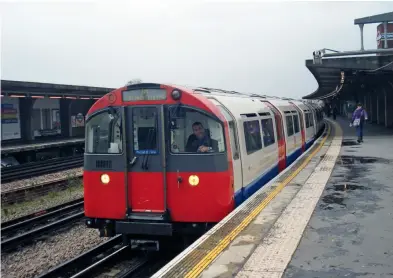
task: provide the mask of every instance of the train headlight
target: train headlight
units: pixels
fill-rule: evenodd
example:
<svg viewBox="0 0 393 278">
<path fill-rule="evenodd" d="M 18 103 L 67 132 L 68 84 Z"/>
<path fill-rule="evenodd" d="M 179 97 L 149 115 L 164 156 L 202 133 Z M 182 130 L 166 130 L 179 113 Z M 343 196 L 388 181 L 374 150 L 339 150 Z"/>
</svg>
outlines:
<svg viewBox="0 0 393 278">
<path fill-rule="evenodd" d="M 194 187 L 195 185 L 196 187 L 199 183 L 199 177 L 196 175 L 191 175 L 189 178 L 189 184 Z"/>
<path fill-rule="evenodd" d="M 181 97 L 181 92 L 178 90 L 176 89 L 172 91 L 171 95 L 174 100 L 179 100 Z"/>
<path fill-rule="evenodd" d="M 108 184 L 110 182 L 110 178 L 108 174 L 102 174 L 101 177 L 101 182 L 104 184 Z"/>
</svg>

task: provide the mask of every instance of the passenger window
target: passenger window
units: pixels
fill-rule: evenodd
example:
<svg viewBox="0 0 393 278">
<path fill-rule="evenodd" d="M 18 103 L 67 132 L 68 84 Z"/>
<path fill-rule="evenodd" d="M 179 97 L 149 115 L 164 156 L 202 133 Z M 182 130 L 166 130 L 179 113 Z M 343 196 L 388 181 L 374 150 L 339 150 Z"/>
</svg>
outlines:
<svg viewBox="0 0 393 278">
<path fill-rule="evenodd" d="M 261 138 L 259 121 L 257 120 L 253 121 L 243 122 L 244 131 L 246 146 L 247 154 L 250 154 L 258 150 L 262 149 L 262 142 Z"/>
<path fill-rule="evenodd" d="M 157 109 L 153 107 L 136 107 L 132 109 L 133 113 L 133 133 L 134 141 L 133 139 L 134 152 L 137 154 L 147 154 L 145 153 L 153 154 L 157 154 Z"/>
<path fill-rule="evenodd" d="M 86 153 L 102 154 L 106 154 L 113 153 L 118 154 L 122 152 L 122 146 L 121 123 L 121 116 L 119 112 L 110 113 L 106 111 L 95 115 L 88 119 L 86 126 Z"/>
<path fill-rule="evenodd" d="M 286 116 L 287 130 L 288 137 L 293 135 L 294 134 L 293 121 L 292 116 Z"/>
<path fill-rule="evenodd" d="M 172 153 L 210 153 L 225 152 L 225 144 L 223 128 L 221 123 L 205 114 L 193 109 L 186 107 L 180 107 L 177 105 L 169 108 L 170 126 L 170 148 Z"/>
<path fill-rule="evenodd" d="M 309 128 L 310 126 L 309 119 L 309 115 L 311 114 L 307 113 L 305 115 L 306 128 Z"/>
<path fill-rule="evenodd" d="M 314 126 L 313 118 L 313 114 L 311 113 L 309 113 L 308 117 L 309 115 L 309 126 Z"/>
<path fill-rule="evenodd" d="M 299 132 L 299 116 L 297 115 L 293 115 L 294 123 L 294 132 L 295 134 Z"/>
<path fill-rule="evenodd" d="M 239 158 L 238 143 L 237 145 L 236 136 L 236 131 L 233 120 L 230 122 L 229 123 L 229 129 L 230 141 L 233 158 L 235 160 Z"/>
<path fill-rule="evenodd" d="M 265 147 L 271 145 L 275 143 L 275 138 L 274 134 L 273 121 L 272 119 L 264 119 L 262 120 L 261 121 L 262 129 L 264 145 Z"/>
</svg>

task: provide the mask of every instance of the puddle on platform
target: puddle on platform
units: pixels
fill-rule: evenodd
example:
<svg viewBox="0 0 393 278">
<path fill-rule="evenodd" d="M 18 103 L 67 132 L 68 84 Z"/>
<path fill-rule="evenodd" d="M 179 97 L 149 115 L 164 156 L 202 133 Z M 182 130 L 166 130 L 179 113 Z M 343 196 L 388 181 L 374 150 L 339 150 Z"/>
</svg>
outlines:
<svg viewBox="0 0 393 278">
<path fill-rule="evenodd" d="M 350 146 L 359 145 L 356 141 L 352 140 L 343 140 L 342 142 L 342 146 Z"/>
<path fill-rule="evenodd" d="M 357 164 L 370 164 L 377 163 L 390 164 L 391 162 L 390 160 L 376 157 L 371 157 L 361 156 L 363 157 L 357 156 L 351 156 L 341 155 L 343 156 L 339 156 L 337 162 L 342 165 Z"/>
<path fill-rule="evenodd" d="M 337 184 L 334 184 L 332 189 L 335 191 L 345 191 L 362 190 L 369 190 L 369 188 L 364 186 L 353 183 L 341 183 Z"/>
<path fill-rule="evenodd" d="M 326 210 L 331 210 L 334 208 L 329 205 L 335 205 L 333 204 L 339 205 L 344 208 L 345 206 L 346 208 L 346 204 L 342 203 L 344 202 L 344 197 L 339 193 L 331 193 L 333 194 L 326 195 L 323 197 L 322 198 L 322 202 L 323 202 L 320 206 L 321 209 Z"/>
</svg>

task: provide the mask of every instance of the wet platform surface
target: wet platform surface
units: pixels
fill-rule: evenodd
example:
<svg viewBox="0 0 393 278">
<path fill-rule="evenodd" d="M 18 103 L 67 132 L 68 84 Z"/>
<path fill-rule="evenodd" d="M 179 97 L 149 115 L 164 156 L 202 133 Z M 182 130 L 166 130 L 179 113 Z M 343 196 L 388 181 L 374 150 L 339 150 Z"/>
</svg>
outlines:
<svg viewBox="0 0 393 278">
<path fill-rule="evenodd" d="M 336 119 L 343 131 L 343 140 L 340 153 L 324 191 L 308 224 L 301 240 L 283 276 L 287 278 L 292 277 L 393 277 L 393 130 L 379 126 L 366 124 L 364 131 L 364 142 L 359 145 L 356 141 L 355 129 L 349 127 L 349 121 L 343 118 Z"/>
<path fill-rule="evenodd" d="M 50 140 L 39 140 L 26 143 L 6 144 L 8 145 L 1 146 L 1 154 L 7 154 L 33 150 L 37 149 L 41 149 L 58 147 L 68 145 L 79 144 L 83 144 L 85 139 L 80 137 L 76 137 L 74 138 L 62 138 Z"/>
</svg>

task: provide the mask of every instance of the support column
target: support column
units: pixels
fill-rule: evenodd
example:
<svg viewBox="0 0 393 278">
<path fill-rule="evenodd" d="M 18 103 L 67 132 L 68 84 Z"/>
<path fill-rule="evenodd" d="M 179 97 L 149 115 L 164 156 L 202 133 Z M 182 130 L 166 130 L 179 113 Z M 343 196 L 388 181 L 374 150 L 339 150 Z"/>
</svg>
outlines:
<svg viewBox="0 0 393 278">
<path fill-rule="evenodd" d="M 385 114 L 384 112 L 385 118 L 385 127 L 389 126 L 388 125 L 388 109 L 387 96 L 387 92 L 385 88 L 384 90 L 384 108 Z"/>
<path fill-rule="evenodd" d="M 70 137 L 70 104 L 71 100 L 69 99 L 60 99 L 60 115 L 61 131 L 61 135 L 66 138 Z"/>
<path fill-rule="evenodd" d="M 388 127 L 393 127 L 393 86 L 385 88 L 386 103 L 385 114 L 386 119 L 385 126 Z"/>
<path fill-rule="evenodd" d="M 367 112 L 368 109 L 367 102 L 367 92 L 364 96 L 364 101 L 363 105 Z"/>
<path fill-rule="evenodd" d="M 379 97 L 379 95 L 376 96 L 377 114 L 376 112 L 377 120 L 377 124 L 380 124 L 380 116 L 379 118 L 380 112 Z"/>
<path fill-rule="evenodd" d="M 369 117 L 371 122 L 375 121 L 374 120 L 373 109 L 372 96 L 370 93 L 369 100 Z"/>
<path fill-rule="evenodd" d="M 20 119 L 21 139 L 25 141 L 30 141 L 34 140 L 34 132 L 32 127 L 33 125 L 32 120 L 33 122 L 33 107 L 35 100 L 36 99 L 28 98 L 20 98 L 19 101 Z"/>
<path fill-rule="evenodd" d="M 363 51 L 364 50 L 363 35 L 363 30 L 364 24 L 359 24 L 360 29 L 361 41 L 361 50 Z"/>
<path fill-rule="evenodd" d="M 387 33 L 387 22 L 385 22 L 383 23 L 384 27 L 384 48 L 386 49 L 388 48 Z"/>
</svg>

